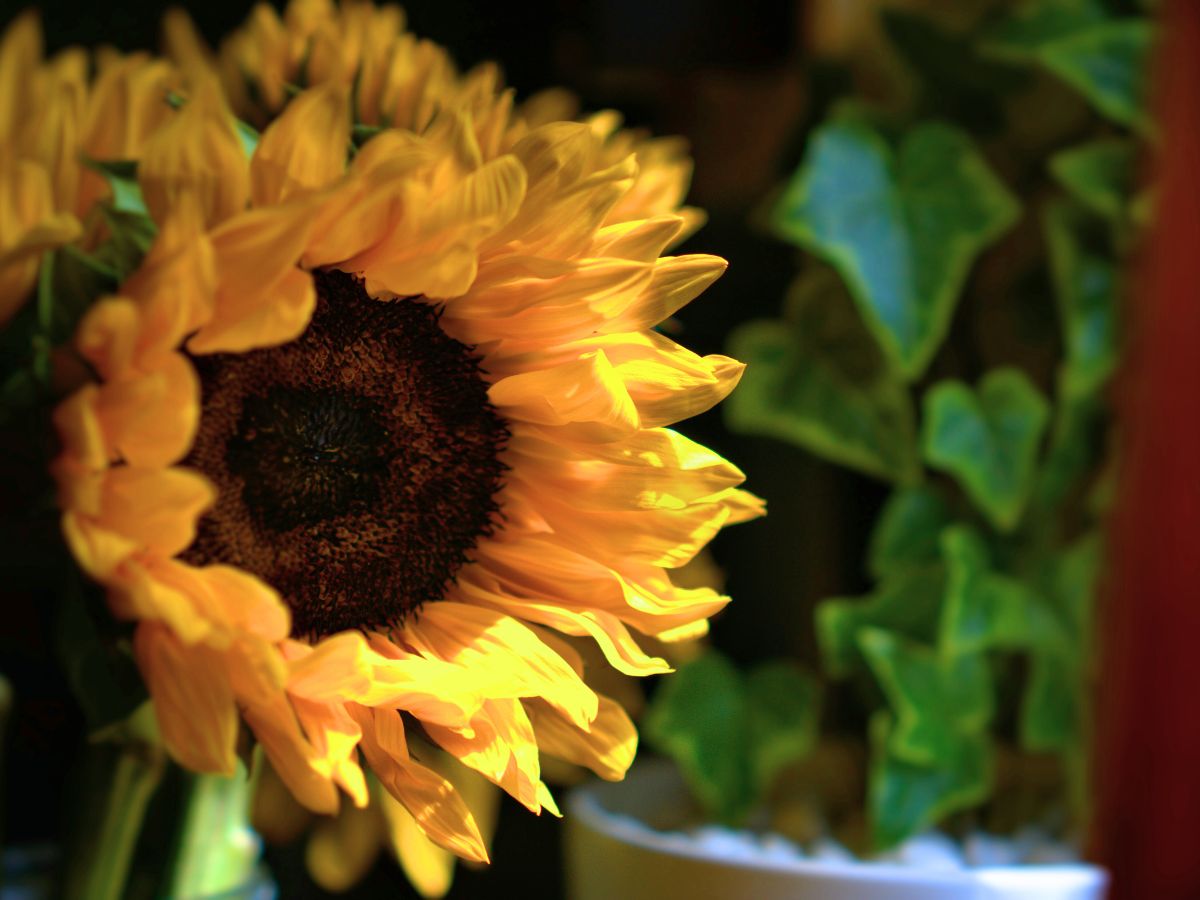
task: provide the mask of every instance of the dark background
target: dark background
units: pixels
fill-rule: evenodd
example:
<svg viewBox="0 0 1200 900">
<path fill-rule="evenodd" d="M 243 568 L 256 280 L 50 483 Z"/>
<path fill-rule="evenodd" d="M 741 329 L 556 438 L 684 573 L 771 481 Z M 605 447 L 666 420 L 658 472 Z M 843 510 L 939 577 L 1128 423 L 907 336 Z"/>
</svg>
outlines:
<svg viewBox="0 0 1200 900">
<path fill-rule="evenodd" d="M 712 252 L 731 260 L 728 273 L 678 317 L 677 339 L 700 354 L 721 352 L 730 328 L 753 317 L 774 316 L 796 267 L 795 251 L 750 225 L 776 184 L 799 160 L 802 134 L 837 86 L 824 69 L 807 62 L 803 50 L 808 9 L 801 2 L 690 0 L 495 3 L 461 0 L 415 0 L 406 5 L 410 31 L 445 45 L 463 69 L 490 58 L 500 62 L 520 97 L 549 86 L 567 86 L 580 96 L 586 109 L 615 108 L 625 113 L 627 124 L 689 138 L 697 164 L 690 202 L 708 209 L 710 223 L 676 252 Z M 749 488 L 768 499 L 773 516 L 723 532 L 712 548 L 736 602 L 713 622 L 712 642 L 739 661 L 785 655 L 813 663 L 812 603 L 832 593 L 851 593 L 863 586 L 854 561 L 883 491 L 878 487 L 778 442 L 733 436 L 723 428 L 719 412 L 709 412 L 680 429 L 728 456 L 747 472 Z M 61 812 L 70 815 L 69 772 L 82 741 L 81 719 L 60 679 L 36 614 L 5 603 L 12 612 L 0 662 L 14 684 L 18 703 L 8 751 L 7 836 L 10 840 L 55 839 Z M 538 819 L 506 799 L 488 871 L 459 870 L 451 897 L 522 895 L 528 899 L 562 897 L 561 823 L 546 814 Z M 112 44 L 123 50 L 157 47 L 161 5 L 140 1 L 111 4 L 54 0 L 40 4 L 49 51 L 73 44 Z M 302 843 L 267 851 L 284 899 L 326 896 L 304 874 Z M 186 4 L 201 33 L 214 45 L 247 16 L 247 5 L 222 2 Z M 394 862 L 382 856 L 365 882 L 345 896 L 415 896 Z M 0 24 L 20 9 L 4 0 Z"/>
</svg>

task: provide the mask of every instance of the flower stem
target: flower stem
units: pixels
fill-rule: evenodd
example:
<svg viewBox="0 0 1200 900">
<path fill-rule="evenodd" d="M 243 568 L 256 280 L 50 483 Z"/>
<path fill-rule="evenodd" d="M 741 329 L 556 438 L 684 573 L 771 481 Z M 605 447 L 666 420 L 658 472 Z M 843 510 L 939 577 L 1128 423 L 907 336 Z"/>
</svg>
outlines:
<svg viewBox="0 0 1200 900">
<path fill-rule="evenodd" d="M 165 759 L 161 745 L 132 738 L 117 747 L 113 775 L 103 802 L 103 813 L 72 864 L 65 892 L 67 900 L 119 900 L 124 896 L 131 865 L 147 806 L 164 773 Z"/>
<path fill-rule="evenodd" d="M 170 880 L 170 897 L 180 900 L 218 895 L 244 886 L 251 878 L 259 858 L 262 843 L 248 822 L 255 778 L 247 776 L 245 769 L 239 764 L 238 771 L 230 777 L 206 774 L 192 776 L 181 837 Z"/>
</svg>

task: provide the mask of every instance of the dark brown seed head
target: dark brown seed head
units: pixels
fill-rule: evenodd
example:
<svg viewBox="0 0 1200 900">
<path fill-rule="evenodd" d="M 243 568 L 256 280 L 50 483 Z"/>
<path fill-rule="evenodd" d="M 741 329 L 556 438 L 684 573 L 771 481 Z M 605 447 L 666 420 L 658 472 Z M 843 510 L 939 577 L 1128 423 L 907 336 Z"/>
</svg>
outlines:
<svg viewBox="0 0 1200 900">
<path fill-rule="evenodd" d="M 280 591 L 292 609 L 295 636 L 314 638 L 348 629 L 378 629 L 397 624 L 423 603 L 438 599 L 479 539 L 492 531 L 498 507 L 495 499 L 504 467 L 498 456 L 508 436 L 507 426 L 487 400 L 487 387 L 471 348 L 449 337 L 439 326 L 437 309 L 420 298 L 372 299 L 356 277 L 337 271 L 314 272 L 318 301 L 311 324 L 299 339 L 275 348 L 194 358 L 202 387 L 203 407 L 198 435 L 186 463 L 204 472 L 219 488 L 216 505 L 200 522 L 197 539 L 184 556 L 194 563 L 225 562 L 252 572 Z"/>
</svg>

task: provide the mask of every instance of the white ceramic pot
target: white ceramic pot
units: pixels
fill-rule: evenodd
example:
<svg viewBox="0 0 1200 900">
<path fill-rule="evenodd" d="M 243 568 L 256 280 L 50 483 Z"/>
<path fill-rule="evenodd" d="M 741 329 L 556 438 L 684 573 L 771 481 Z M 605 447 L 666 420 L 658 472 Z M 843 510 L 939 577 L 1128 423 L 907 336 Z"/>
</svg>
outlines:
<svg viewBox="0 0 1200 900">
<path fill-rule="evenodd" d="M 879 863 L 776 859 L 751 861 L 718 860 L 660 830 L 681 827 L 691 805 L 685 788 L 671 765 L 636 766 L 623 783 L 593 783 L 573 789 L 566 802 L 566 845 L 569 900 L 769 900 L 1102 900 L 1107 880 L 1104 871 L 1091 865 L 1021 866 L 935 871 Z"/>
</svg>

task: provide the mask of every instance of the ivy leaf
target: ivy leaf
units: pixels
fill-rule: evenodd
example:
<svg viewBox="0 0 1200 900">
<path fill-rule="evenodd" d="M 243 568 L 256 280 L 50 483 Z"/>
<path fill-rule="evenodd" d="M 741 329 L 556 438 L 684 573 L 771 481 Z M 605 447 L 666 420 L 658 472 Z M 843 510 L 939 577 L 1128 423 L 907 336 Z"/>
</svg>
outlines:
<svg viewBox="0 0 1200 900">
<path fill-rule="evenodd" d="M 1003 124 L 1002 94 L 1019 87 L 1028 80 L 1025 72 L 1009 64 L 982 56 L 972 42 L 962 34 L 943 29 L 928 17 L 896 9 L 884 9 L 881 13 L 882 25 L 889 39 L 922 82 L 922 106 L 938 114 L 944 114 L 982 129 L 993 130 Z"/>
<path fill-rule="evenodd" d="M 980 510 L 1002 531 L 1012 530 L 1019 520 L 1031 487 L 1038 446 L 1047 423 L 1049 409 L 1047 401 L 1020 370 L 1002 367 L 986 374 L 976 392 L 958 380 L 945 380 L 934 385 L 924 396 L 923 450 L 926 461 L 933 467 L 953 475 Z"/>
<path fill-rule="evenodd" d="M 983 540 L 968 527 L 959 525 L 948 528 L 940 540 L 948 571 L 946 598 L 942 616 L 939 649 L 946 654 L 971 654 L 993 648 L 1013 649 L 1037 646 L 1062 647 L 1070 643 L 1070 637 L 1048 607 L 1046 601 L 1027 583 L 992 570 L 987 547 Z"/>
<path fill-rule="evenodd" d="M 1105 22 L 1109 15 L 1100 0 L 1033 0 L 1017 5 L 1012 13 L 992 26 L 983 42 L 983 49 L 990 53 L 1012 59 L 1034 60 L 1041 49 L 1058 40 L 1070 37 L 1094 25 Z"/>
<path fill-rule="evenodd" d="M 991 677 L 986 658 L 981 654 L 941 655 L 929 648 L 877 628 L 863 628 L 858 633 L 859 647 L 888 700 L 896 718 L 888 746 L 891 753 L 908 762 L 923 765 L 935 765 L 953 753 L 953 748 L 963 737 L 984 734 L 994 712 Z"/>
<path fill-rule="evenodd" d="M 740 674 L 726 658 L 710 651 L 681 666 L 676 673 L 661 682 L 642 723 L 643 732 L 655 747 L 674 759 L 694 796 L 721 820 L 736 821 L 746 812 L 753 794 L 750 767 L 744 742 L 745 706 Z"/>
<path fill-rule="evenodd" d="M 1155 35 L 1153 24 L 1143 19 L 1116 19 L 1088 27 L 1041 47 L 1038 57 L 1043 65 L 1079 91 L 1099 113 L 1120 124 L 1146 131 L 1149 126 L 1146 104 L 1148 64 Z"/>
<path fill-rule="evenodd" d="M 767 663 L 745 677 L 724 657 L 712 650 L 684 665 L 661 684 L 642 722 L 642 731 L 656 748 L 674 758 L 694 796 L 718 819 L 737 824 L 760 801 L 780 768 L 807 755 L 815 740 L 819 693 L 815 681 L 788 663 Z"/>
<path fill-rule="evenodd" d="M 980 734 L 960 738 L 946 747 L 945 755 L 932 765 L 922 766 L 903 759 L 891 752 L 892 721 L 887 713 L 881 711 L 871 718 L 870 728 L 873 751 L 869 783 L 868 805 L 874 843 L 878 849 L 887 849 L 932 825 L 951 813 L 981 803 L 989 795 L 992 779 L 992 752 L 987 738 Z"/>
<path fill-rule="evenodd" d="M 826 669 L 832 677 L 846 677 L 863 663 L 858 641 L 860 630 L 871 626 L 921 641 L 932 641 L 936 633 L 945 586 L 945 572 L 939 564 L 925 568 L 905 569 L 888 574 L 870 595 L 863 597 L 831 598 L 819 603 L 816 612 L 817 635 Z"/>
<path fill-rule="evenodd" d="M 819 707 L 819 691 L 816 682 L 794 665 L 784 662 L 771 662 L 759 666 L 746 675 L 745 686 L 747 721 L 744 739 L 750 756 L 750 767 L 755 786 L 755 797 L 764 795 L 780 770 L 789 764 L 806 756 L 816 742 Z"/>
<path fill-rule="evenodd" d="M 916 125 L 903 139 L 896 153 L 867 123 L 843 118 L 823 125 L 812 137 L 803 163 L 784 192 L 773 216 L 779 233 L 828 260 L 844 278 L 866 323 L 905 378 L 915 379 L 923 372 L 945 335 L 972 260 L 1014 222 L 1019 212 L 1016 200 L 993 174 L 963 131 L 941 123 Z"/>
<path fill-rule="evenodd" d="M 882 509 L 870 538 L 868 553 L 868 565 L 871 575 L 881 579 L 891 572 L 912 567 L 925 567 L 940 560 L 939 534 L 950 521 L 950 515 L 942 496 L 930 486 L 923 485 L 895 490 Z"/>
<path fill-rule="evenodd" d="M 1080 697 L 1078 690 L 1078 675 L 1061 656 L 1038 654 L 1031 659 L 1029 679 L 1022 700 L 1020 712 L 1020 739 L 1023 747 L 1032 751 L 1065 751 L 1073 748 L 1079 740 Z"/>
<path fill-rule="evenodd" d="M 1083 206 L 1113 223 L 1125 220 L 1127 204 L 1135 186 L 1136 148 L 1132 141 L 1116 138 L 1105 138 L 1061 151 L 1050 158 L 1049 167 L 1056 180 Z"/>
<path fill-rule="evenodd" d="M 902 383 L 892 374 L 832 272 L 799 281 L 790 294 L 788 306 L 789 321 L 754 321 L 739 327 L 730 338 L 730 353 L 748 363 L 742 382 L 724 406 L 730 429 L 772 437 L 792 442 L 822 457 L 881 478 L 902 483 L 915 480 L 919 473 L 911 397 Z"/>
<path fill-rule="evenodd" d="M 1091 395 L 1104 384 L 1115 368 L 1117 361 L 1117 268 L 1110 255 L 1089 245 L 1088 220 L 1078 209 L 1067 203 L 1060 202 L 1047 207 L 1044 222 L 1066 352 L 1060 384 L 1069 397 Z"/>
</svg>

